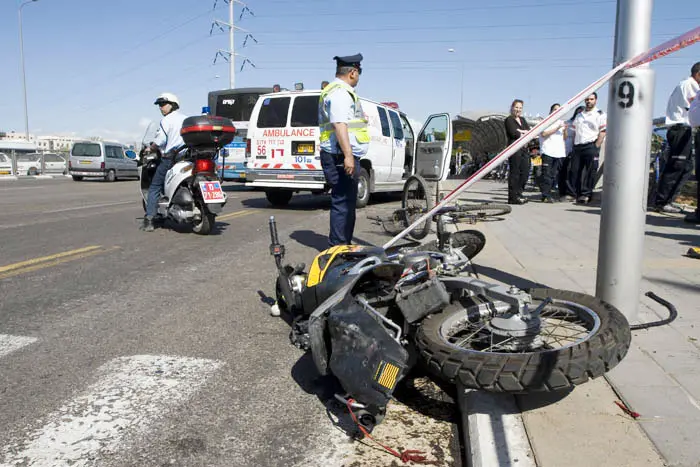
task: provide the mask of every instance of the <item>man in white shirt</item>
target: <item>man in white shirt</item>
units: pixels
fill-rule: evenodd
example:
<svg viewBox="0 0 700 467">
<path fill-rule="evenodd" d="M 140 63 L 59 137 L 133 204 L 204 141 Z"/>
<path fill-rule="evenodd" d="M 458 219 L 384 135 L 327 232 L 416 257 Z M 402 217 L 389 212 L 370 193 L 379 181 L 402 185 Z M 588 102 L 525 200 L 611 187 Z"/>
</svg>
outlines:
<svg viewBox="0 0 700 467">
<path fill-rule="evenodd" d="M 690 125 L 695 131 L 695 136 L 694 140 L 695 146 L 695 167 L 696 179 L 699 179 L 697 184 L 696 203 L 696 211 L 686 216 L 684 220 L 687 222 L 695 224 L 700 224 L 700 91 L 698 91 L 690 105 L 688 113 L 688 117 Z"/>
<path fill-rule="evenodd" d="M 552 196 L 552 189 L 557 185 L 559 189 L 559 198 L 565 195 L 565 182 L 560 175 L 561 169 L 566 156 L 566 146 L 565 141 L 567 137 L 567 132 L 566 125 L 563 121 L 559 120 L 544 131 L 539 138 L 540 149 L 542 160 L 542 170 L 543 170 L 541 187 L 542 197 L 542 202 L 551 204 L 554 200 Z M 560 104 L 556 103 L 550 107 L 550 114 L 560 108 Z"/>
<path fill-rule="evenodd" d="M 683 80 L 675 87 L 669 98 L 666 111 L 667 139 L 669 146 L 669 156 L 659 180 L 655 203 L 656 209 L 660 211 L 672 213 L 678 213 L 682 210 L 670 204 L 680 189 L 687 180 L 692 169 L 691 149 L 692 139 L 692 130 L 688 118 L 688 110 L 700 88 L 700 61 L 692 65 L 690 77 Z"/>
<path fill-rule="evenodd" d="M 166 175 L 173 164 L 173 158 L 178 149 L 185 146 L 181 133 L 182 125 L 187 116 L 179 111 L 179 99 L 174 94 L 168 93 L 160 94 L 154 103 L 158 106 L 163 116 L 153 142 L 160 150 L 162 154 L 162 159 L 157 168 L 150 185 L 147 201 L 146 212 L 141 230 L 148 232 L 154 232 L 153 220 L 157 211 L 158 201 L 163 191 Z"/>
<path fill-rule="evenodd" d="M 574 151 L 570 170 L 574 179 L 576 202 L 587 204 L 591 202 L 595 179 L 598 168 L 599 153 L 605 137 L 606 132 L 607 116 L 603 111 L 597 108 L 597 93 L 593 93 L 585 98 L 585 109 L 574 118 L 573 126 L 575 130 Z"/>
</svg>

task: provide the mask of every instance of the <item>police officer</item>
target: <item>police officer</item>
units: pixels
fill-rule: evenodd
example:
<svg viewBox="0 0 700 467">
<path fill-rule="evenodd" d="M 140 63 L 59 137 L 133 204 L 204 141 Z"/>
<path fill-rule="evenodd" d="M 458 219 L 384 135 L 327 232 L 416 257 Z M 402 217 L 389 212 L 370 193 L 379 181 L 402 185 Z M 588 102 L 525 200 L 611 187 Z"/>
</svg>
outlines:
<svg viewBox="0 0 700 467">
<path fill-rule="evenodd" d="M 357 85 L 362 71 L 361 66 L 362 54 L 336 58 L 336 79 L 322 90 L 319 101 L 320 155 L 321 163 L 327 183 L 331 186 L 331 200 L 329 246 L 348 244 L 352 242 L 355 223 L 360 159 L 367 153 L 370 137 L 366 119 L 359 99 L 354 89 Z"/>
<path fill-rule="evenodd" d="M 574 180 L 576 202 L 588 204 L 591 200 L 598 167 L 599 152 L 605 138 L 607 118 L 606 114 L 597 107 L 597 93 L 593 93 L 585 98 L 585 109 L 575 117 L 573 124 L 575 131 L 573 154 L 570 173 Z"/>
<path fill-rule="evenodd" d="M 664 166 L 660 179 L 655 202 L 657 210 L 670 213 L 681 213 L 680 208 L 675 207 L 671 203 L 682 186 L 688 178 L 692 170 L 691 148 L 692 140 L 692 131 L 688 118 L 688 109 L 696 94 L 700 89 L 700 62 L 696 62 L 691 68 L 690 76 L 679 83 L 674 89 L 669 98 L 667 105 L 665 122 L 668 127 L 667 132 L 667 141 L 669 145 L 669 156 Z"/>
<path fill-rule="evenodd" d="M 163 190 L 166 174 L 173 164 L 174 150 L 183 147 L 184 143 L 181 133 L 182 125 L 187 116 L 179 111 L 179 99 L 173 93 L 164 93 L 159 95 L 154 104 L 158 106 L 163 116 L 155 136 L 153 144 L 161 150 L 163 157 L 157 168 L 150 185 L 147 201 L 146 214 L 141 229 L 151 233 L 154 229 L 153 219 L 157 212 L 158 200 Z"/>
</svg>

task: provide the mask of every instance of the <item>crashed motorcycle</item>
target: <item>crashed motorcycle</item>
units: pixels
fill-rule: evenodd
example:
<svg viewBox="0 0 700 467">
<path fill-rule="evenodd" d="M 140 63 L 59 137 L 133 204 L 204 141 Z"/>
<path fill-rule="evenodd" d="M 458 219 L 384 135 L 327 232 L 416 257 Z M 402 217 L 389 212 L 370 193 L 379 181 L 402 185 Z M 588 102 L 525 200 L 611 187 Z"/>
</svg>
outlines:
<svg viewBox="0 0 700 467">
<path fill-rule="evenodd" d="M 417 365 L 421 365 L 433 376 L 449 383 L 460 383 L 463 387 L 497 392 L 518 393 L 566 390 L 603 374 L 618 364 L 627 353 L 631 338 L 630 328 L 624 315 L 614 307 L 592 296 L 563 290 L 540 288 L 522 290 L 516 287 L 491 283 L 470 276 L 467 271 L 471 259 L 483 246 L 484 238 L 459 232 L 460 245 L 454 246 L 450 235 L 440 235 L 437 248 L 400 248 L 392 251 L 354 245 L 336 246 L 317 254 L 307 272 L 305 264 L 283 264 L 286 249 L 279 241 L 275 219 L 271 216 L 269 224 L 271 239 L 270 252 L 274 257 L 278 272 L 276 283 L 277 306 L 292 317 L 291 343 L 310 352 L 319 374 L 335 376 L 345 392 L 334 396 L 350 409 L 361 428 L 369 432 L 383 419 L 387 405 L 398 383 Z"/>
<path fill-rule="evenodd" d="M 203 235 L 211 233 L 215 223 L 215 216 L 221 212 L 226 203 L 226 195 L 223 191 L 216 170 L 215 158 L 221 148 L 232 141 L 236 131 L 231 121 L 225 118 L 209 116 L 194 116 L 184 120 L 181 132 L 185 146 L 173 149 L 168 156 L 173 158 L 173 167 L 166 173 L 164 191 L 158 201 L 157 214 L 154 222 L 164 222 L 167 218 L 179 224 L 191 225 L 193 232 Z M 139 161 L 140 190 L 144 212 L 146 211 L 149 189 L 156 170 L 162 159 L 162 153 L 151 143 L 158 124 L 151 124 L 147 129 L 142 144 Z M 152 147 L 156 151 L 146 152 Z"/>
</svg>

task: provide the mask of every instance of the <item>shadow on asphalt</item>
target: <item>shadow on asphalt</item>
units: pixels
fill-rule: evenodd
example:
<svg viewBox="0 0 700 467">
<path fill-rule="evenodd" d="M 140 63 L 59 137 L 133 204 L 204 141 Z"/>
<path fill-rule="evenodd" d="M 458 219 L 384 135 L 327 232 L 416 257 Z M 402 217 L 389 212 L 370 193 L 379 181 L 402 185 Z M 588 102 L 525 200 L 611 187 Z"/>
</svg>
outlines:
<svg viewBox="0 0 700 467">
<path fill-rule="evenodd" d="M 328 239 L 327 235 L 322 235 L 310 230 L 301 230 L 290 233 L 290 238 L 300 244 L 318 251 L 323 251 L 329 248 Z M 354 244 L 368 246 L 376 246 L 360 238 L 355 237 L 353 238 Z"/>
</svg>

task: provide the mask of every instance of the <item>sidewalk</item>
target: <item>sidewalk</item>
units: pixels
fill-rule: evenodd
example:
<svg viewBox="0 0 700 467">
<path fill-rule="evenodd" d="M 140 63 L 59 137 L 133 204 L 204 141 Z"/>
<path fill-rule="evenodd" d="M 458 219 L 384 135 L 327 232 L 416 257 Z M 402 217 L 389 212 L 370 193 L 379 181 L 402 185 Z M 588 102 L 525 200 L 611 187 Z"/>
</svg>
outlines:
<svg viewBox="0 0 700 467">
<path fill-rule="evenodd" d="M 700 228 L 684 223 L 681 216 L 648 215 L 642 287 L 640 291 L 640 322 L 654 321 L 667 316 L 666 310 L 643 296 L 648 289 L 673 303 L 679 311 L 679 318 L 670 325 L 632 333 L 632 345 L 626 359 L 605 377 L 586 383 L 564 397 L 519 396 L 517 402 L 537 465 L 544 466 L 659 466 L 663 465 L 689 467 L 700 466 L 700 445 L 695 438 L 700 429 L 700 261 L 682 256 L 691 245 L 700 245 Z M 600 207 L 580 206 L 565 202 L 551 205 L 534 201 L 522 206 L 513 206 L 513 212 L 501 221 L 483 222 L 474 226 L 486 234 L 487 244 L 475 261 L 483 278 L 526 287 L 536 284 L 594 294 L 595 288 Z M 507 189 L 505 184 L 482 180 L 463 196 L 467 200 L 505 202 Z M 360 237 L 380 228 L 368 224 L 363 213 L 357 217 L 362 231 L 355 234 Z M 630 409 L 642 415 L 635 421 L 615 404 L 615 400 L 623 400 Z M 394 205 L 378 204 L 367 208 L 376 212 L 390 212 Z M 527 193 L 536 201 L 540 194 Z M 499 465 L 509 465 L 503 457 Z"/>
</svg>

